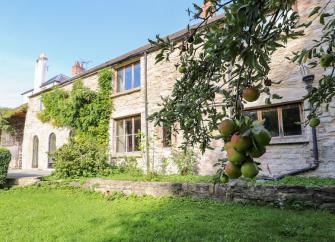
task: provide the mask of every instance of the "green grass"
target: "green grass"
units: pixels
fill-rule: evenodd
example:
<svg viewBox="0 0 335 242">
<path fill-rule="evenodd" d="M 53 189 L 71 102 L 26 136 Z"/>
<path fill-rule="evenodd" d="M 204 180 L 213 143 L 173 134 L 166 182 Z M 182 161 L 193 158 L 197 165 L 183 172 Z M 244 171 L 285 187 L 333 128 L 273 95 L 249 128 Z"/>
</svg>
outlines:
<svg viewBox="0 0 335 242">
<path fill-rule="evenodd" d="M 204 182 L 209 183 L 213 183 L 213 176 L 194 176 L 188 175 L 190 176 L 172 175 L 157 175 L 151 174 L 147 175 L 143 174 L 135 174 L 123 173 L 119 173 L 106 177 L 100 177 L 103 178 L 114 180 L 140 181 L 144 181 L 171 182 L 185 182 L 200 183 Z M 51 181 L 58 180 L 60 179 L 52 175 L 50 176 L 44 177 L 43 180 L 47 181 Z M 63 179 L 63 180 L 68 181 L 79 180 L 77 181 L 84 182 L 91 178 L 86 178 L 82 177 L 84 178 L 72 179 Z"/>
<path fill-rule="evenodd" d="M 119 173 L 121 174 L 116 174 L 107 178 L 117 180 L 143 181 L 149 181 L 170 182 L 191 182 L 195 183 L 202 182 L 213 182 L 213 177 L 211 176 L 196 176 L 188 175 L 189 176 L 174 175 L 133 175 L 125 173 Z"/>
<path fill-rule="evenodd" d="M 13 241 L 17 242 L 26 241 L 78 241 L 82 242 L 123 241 L 223 241 L 272 241 L 335 241 L 335 216 L 327 212 L 307 210 L 303 211 L 289 210 L 282 210 L 274 208 L 245 205 L 227 204 L 206 200 L 200 201 L 184 198 L 179 198 L 125 197 L 118 195 L 106 198 L 101 195 L 78 189 L 38 187 L 32 187 L 0 191 L 0 242 Z"/>
<path fill-rule="evenodd" d="M 261 184 L 268 185 L 294 185 L 313 186 L 328 186 L 335 185 L 335 179 L 333 178 L 325 178 L 315 177 L 297 176 L 289 176 L 277 181 L 267 181 Z"/>
</svg>

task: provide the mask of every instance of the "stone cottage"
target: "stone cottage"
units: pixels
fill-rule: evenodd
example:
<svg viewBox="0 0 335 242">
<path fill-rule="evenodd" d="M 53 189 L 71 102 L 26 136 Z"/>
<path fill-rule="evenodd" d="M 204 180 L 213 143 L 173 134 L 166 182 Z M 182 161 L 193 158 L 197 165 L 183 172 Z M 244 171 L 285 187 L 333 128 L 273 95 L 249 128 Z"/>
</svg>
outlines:
<svg viewBox="0 0 335 242">
<path fill-rule="evenodd" d="M 54 127 L 50 124 L 41 122 L 37 117 L 37 113 L 43 109 L 41 94 L 51 90 L 53 85 L 58 85 L 62 88 L 69 90 L 76 79 L 81 78 L 85 86 L 97 90 L 97 72 L 103 68 L 109 67 L 114 70 L 112 99 L 114 107 L 110 123 L 110 142 L 109 151 L 111 161 L 127 156 L 136 157 L 140 167 L 145 167 L 146 161 L 150 160 L 156 170 L 162 169 L 162 164 L 171 154 L 173 146 L 178 146 L 183 138 L 179 135 L 173 134 L 164 128 L 156 127 L 146 119 L 149 115 L 160 109 L 161 97 L 166 97 L 171 93 L 175 80 L 180 76 L 174 65 L 178 62 L 178 54 L 173 55 L 170 62 L 162 62 L 155 65 L 155 57 L 158 51 L 150 45 L 146 45 L 85 71 L 81 63 L 76 63 L 72 70 L 74 74 L 71 78 L 64 76 L 54 78 L 46 82 L 45 77 L 47 57 L 43 54 L 37 59 L 34 88 L 24 94 L 28 104 L 24 130 L 22 156 L 22 169 L 52 169 L 52 160 L 48 158 L 48 153 L 68 142 L 70 129 Z M 247 106 L 245 112 L 255 119 L 266 119 L 266 127 L 271 131 L 273 138 L 266 154 L 260 159 L 262 170 L 262 175 L 273 176 L 288 174 L 293 174 L 304 171 L 314 175 L 329 176 L 335 176 L 335 103 L 330 104 L 329 112 L 324 112 L 321 118 L 321 125 L 316 128 L 316 138 L 313 143 L 313 133 L 310 127 L 298 126 L 294 124 L 305 119 L 309 112 L 309 105 L 307 101 L 303 101 L 303 96 L 307 94 L 306 85 L 307 81 L 315 79 L 310 85 L 316 85 L 323 70 L 315 70 L 302 80 L 304 76 L 299 67 L 285 59 L 291 53 L 312 44 L 312 38 L 318 38 L 321 33 L 321 26 L 315 23 L 308 30 L 303 38 L 290 41 L 285 48 L 280 49 L 273 55 L 270 78 L 276 81 L 282 81 L 280 85 L 273 86 L 273 92 L 283 95 L 283 99 L 277 101 L 271 106 L 264 106 L 264 98 Z M 212 165 L 225 155 L 222 149 L 222 143 L 218 141 L 213 141 L 212 146 L 215 150 L 207 150 L 204 155 L 197 152 L 198 162 L 198 171 L 200 175 L 211 174 L 215 171 Z M 303 20 L 307 17 L 312 7 L 321 1 L 315 0 L 298 0 L 296 7 Z M 150 137 L 150 147 L 144 151 L 138 150 L 138 140 L 135 135 L 141 132 L 145 133 L 146 137 Z M 181 40 L 188 30 L 182 30 L 169 36 L 176 41 Z M 175 166 L 171 163 L 167 168 L 171 173 L 176 171 Z M 212 17 L 213 21 L 223 16 Z"/>
</svg>

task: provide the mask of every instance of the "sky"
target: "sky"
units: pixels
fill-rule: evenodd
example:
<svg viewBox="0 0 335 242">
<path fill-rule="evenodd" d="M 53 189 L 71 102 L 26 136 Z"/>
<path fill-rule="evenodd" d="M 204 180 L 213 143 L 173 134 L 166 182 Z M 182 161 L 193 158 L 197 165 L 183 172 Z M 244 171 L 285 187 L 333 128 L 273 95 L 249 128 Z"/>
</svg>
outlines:
<svg viewBox="0 0 335 242">
<path fill-rule="evenodd" d="M 201 3 L 200 0 L 75 0 L 33 0 L 29 1 L 21 0 L 8 0 L 0 2 L 0 107 L 15 107 L 22 104 L 21 93 L 33 87 L 34 73 L 34 63 L 40 53 L 44 52 L 48 57 L 48 68 L 47 79 L 61 73 L 71 76 L 71 67 L 76 60 L 83 61 L 88 61 L 87 68 L 90 68 L 137 48 L 147 43 L 148 38 L 154 38 L 158 33 L 162 36 L 176 32 L 186 27 L 189 21 L 186 9 L 192 7 L 193 2 Z"/>
</svg>

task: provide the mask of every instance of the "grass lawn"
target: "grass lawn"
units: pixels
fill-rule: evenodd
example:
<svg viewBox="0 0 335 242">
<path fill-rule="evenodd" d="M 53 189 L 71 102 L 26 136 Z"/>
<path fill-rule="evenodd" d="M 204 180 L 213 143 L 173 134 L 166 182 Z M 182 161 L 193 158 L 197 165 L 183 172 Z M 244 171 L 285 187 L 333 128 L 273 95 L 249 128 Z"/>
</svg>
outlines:
<svg viewBox="0 0 335 242">
<path fill-rule="evenodd" d="M 163 182 L 179 182 L 202 183 L 213 183 L 214 181 L 213 176 L 208 176 L 190 175 L 186 176 L 176 175 L 162 175 L 154 174 L 156 175 L 148 174 L 150 175 L 140 174 L 119 173 L 106 177 L 101 177 L 104 178 L 114 180 L 142 181 L 146 181 L 148 182 L 152 181 Z M 254 180 L 246 179 L 246 181 L 253 183 L 265 185 L 292 185 L 315 186 L 335 186 L 335 179 L 333 178 L 310 177 L 304 176 L 289 176 L 282 179 L 275 181 L 258 181 Z M 86 182 L 89 178 L 82 177 L 84 178 L 71 179 L 73 178 L 65 179 L 60 179 L 52 175 L 45 177 L 42 180 L 49 181 L 61 180 L 66 181 L 75 181 Z"/>
<path fill-rule="evenodd" d="M 106 198 L 99 194 L 77 189 L 63 188 L 31 187 L 0 191 L 0 242 L 13 241 L 17 242 L 26 241 L 128 241 L 235 241 L 335 241 L 335 216 L 326 212 L 308 210 L 304 211 L 284 210 L 266 207 L 226 204 L 210 201 L 198 201 L 182 198 L 124 197 L 120 195 L 116 195 Z"/>
<path fill-rule="evenodd" d="M 334 186 L 335 184 L 335 179 L 333 178 L 310 177 L 305 176 L 289 176 L 277 181 L 267 181 L 262 184 L 267 185 L 295 185 L 314 186 Z"/>
<path fill-rule="evenodd" d="M 120 174 L 116 174 L 106 177 L 101 177 L 104 178 L 114 180 L 140 181 L 146 181 L 151 182 L 149 181 L 166 182 L 182 182 L 203 183 L 201 182 L 209 183 L 213 183 L 213 176 L 201 176 L 191 175 L 187 176 L 175 175 L 150 175 L 140 174 L 118 173 Z M 60 179 L 52 175 L 50 176 L 44 177 L 43 180 L 48 181 L 58 180 Z M 70 181 L 77 180 L 83 182 L 91 178 L 86 178 L 82 177 L 84 178 L 73 179 L 69 178 L 68 180 Z M 67 180 L 66 178 L 65 181 Z"/>
</svg>

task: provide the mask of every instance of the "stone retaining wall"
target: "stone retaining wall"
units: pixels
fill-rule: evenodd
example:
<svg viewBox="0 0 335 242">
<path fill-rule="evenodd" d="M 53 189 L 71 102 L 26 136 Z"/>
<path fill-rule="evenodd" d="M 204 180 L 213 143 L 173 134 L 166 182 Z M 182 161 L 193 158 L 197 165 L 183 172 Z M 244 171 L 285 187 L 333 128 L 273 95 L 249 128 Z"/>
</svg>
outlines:
<svg viewBox="0 0 335 242">
<path fill-rule="evenodd" d="M 208 183 L 180 183 L 158 182 L 143 182 L 121 181 L 102 179 L 90 179 L 84 185 L 76 184 L 72 184 L 96 191 L 108 195 L 114 192 L 121 192 L 128 195 L 133 193 L 139 195 L 151 195 L 156 197 L 165 196 L 188 196 L 199 199 L 213 199 L 226 202 L 253 203 L 258 204 L 268 204 L 281 207 L 299 207 L 297 206 L 319 209 L 328 209 L 335 212 L 335 186 L 310 187 L 281 185 L 277 186 L 254 185 L 241 181 L 233 181 L 224 185 L 216 185 Z"/>
</svg>

